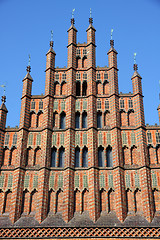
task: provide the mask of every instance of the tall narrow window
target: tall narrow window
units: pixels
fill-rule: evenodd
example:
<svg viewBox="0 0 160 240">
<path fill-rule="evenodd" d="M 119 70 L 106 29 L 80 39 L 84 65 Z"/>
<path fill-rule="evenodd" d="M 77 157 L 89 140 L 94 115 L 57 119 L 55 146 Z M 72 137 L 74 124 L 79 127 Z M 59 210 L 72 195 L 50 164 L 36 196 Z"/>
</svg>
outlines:
<svg viewBox="0 0 160 240">
<path fill-rule="evenodd" d="M 31 109 L 34 110 L 35 108 L 35 103 L 34 99 L 31 103 Z"/>
<path fill-rule="evenodd" d="M 85 112 L 83 112 L 82 117 L 82 128 L 87 128 L 87 113 Z"/>
<path fill-rule="evenodd" d="M 55 82 L 54 85 L 54 95 L 59 95 L 60 93 L 60 84 L 57 82 Z"/>
<path fill-rule="evenodd" d="M 65 150 L 62 146 L 59 150 L 59 160 L 58 167 L 64 167 L 65 154 Z"/>
<path fill-rule="evenodd" d="M 3 145 L 8 145 L 9 143 L 9 137 L 10 137 L 8 133 L 5 135 L 5 144 Z"/>
<path fill-rule="evenodd" d="M 87 82 L 85 80 L 82 85 L 82 96 L 86 96 L 87 94 Z"/>
<path fill-rule="evenodd" d="M 84 146 L 82 153 L 82 167 L 88 167 L 88 149 L 85 147 Z"/>
<path fill-rule="evenodd" d="M 122 98 L 120 101 L 120 109 L 124 109 L 124 100 Z"/>
<path fill-rule="evenodd" d="M 75 128 L 78 128 L 79 130 L 80 126 L 80 113 L 78 112 L 76 112 L 75 117 Z"/>
<path fill-rule="evenodd" d="M 102 128 L 102 114 L 103 113 L 99 112 L 97 114 L 97 128 Z"/>
<path fill-rule="evenodd" d="M 43 103 L 42 99 L 39 103 L 39 110 L 42 110 L 43 108 Z"/>
<path fill-rule="evenodd" d="M 51 157 L 51 167 L 56 167 L 57 151 L 58 150 L 54 147 L 52 148 Z"/>
<path fill-rule="evenodd" d="M 17 134 L 16 132 L 13 136 L 13 140 L 12 145 L 16 145 L 17 143 Z"/>
<path fill-rule="evenodd" d="M 80 167 L 80 148 L 78 147 L 76 147 L 75 152 L 75 167 Z"/>
<path fill-rule="evenodd" d="M 99 147 L 98 150 L 98 166 L 100 167 L 104 167 L 104 148 L 103 147 Z"/>
<path fill-rule="evenodd" d="M 109 94 L 109 84 L 106 80 L 103 85 L 103 94 Z"/>
<path fill-rule="evenodd" d="M 129 99 L 128 101 L 129 109 L 133 109 L 133 103 L 132 99 Z"/>
<path fill-rule="evenodd" d="M 105 102 L 105 109 L 108 110 L 109 110 L 109 101 L 107 99 Z"/>
<path fill-rule="evenodd" d="M 113 161 L 112 152 L 112 148 L 109 146 L 107 149 L 106 153 L 107 155 L 107 167 L 113 167 Z"/>
<path fill-rule="evenodd" d="M 149 132 L 147 133 L 148 143 L 152 143 L 152 137 L 151 132 Z"/>
<path fill-rule="evenodd" d="M 60 129 L 65 129 L 66 127 L 66 115 L 63 111 L 60 116 Z"/>
<path fill-rule="evenodd" d="M 80 81 L 76 81 L 76 96 L 80 96 L 81 89 L 81 85 Z"/>
</svg>

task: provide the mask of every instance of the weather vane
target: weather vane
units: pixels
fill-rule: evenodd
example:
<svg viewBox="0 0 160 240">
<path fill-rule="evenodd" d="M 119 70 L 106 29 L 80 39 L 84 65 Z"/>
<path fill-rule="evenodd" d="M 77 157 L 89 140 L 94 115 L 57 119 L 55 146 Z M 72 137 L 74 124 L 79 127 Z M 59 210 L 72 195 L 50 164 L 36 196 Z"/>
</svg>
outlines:
<svg viewBox="0 0 160 240">
<path fill-rule="evenodd" d="M 90 18 L 92 18 L 92 11 L 90 7 Z"/>
<path fill-rule="evenodd" d="M 5 91 L 6 85 L 1 85 L 2 89 L 3 87 L 4 94 L 3 95 L 5 96 L 6 89 Z"/>
<path fill-rule="evenodd" d="M 134 64 L 136 64 L 136 57 L 137 53 L 134 53 Z"/>
<path fill-rule="evenodd" d="M 29 55 L 28 66 L 30 66 L 31 58 L 30 53 Z"/>
<path fill-rule="evenodd" d="M 112 41 L 113 30 L 112 28 L 111 31 L 111 39 Z"/>
<path fill-rule="evenodd" d="M 72 11 L 72 18 L 74 18 L 75 7 Z"/>
<path fill-rule="evenodd" d="M 53 41 L 53 30 L 51 30 L 51 41 Z"/>
</svg>

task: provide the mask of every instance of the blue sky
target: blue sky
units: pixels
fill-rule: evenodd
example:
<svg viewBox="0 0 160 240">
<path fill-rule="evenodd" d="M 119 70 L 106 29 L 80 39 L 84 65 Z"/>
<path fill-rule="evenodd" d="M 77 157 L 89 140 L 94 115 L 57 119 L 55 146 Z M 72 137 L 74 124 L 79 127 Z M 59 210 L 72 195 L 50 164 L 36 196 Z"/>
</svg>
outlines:
<svg viewBox="0 0 160 240">
<path fill-rule="evenodd" d="M 70 26 L 70 21 L 72 9 L 75 8 L 75 25 L 78 31 L 78 42 L 86 42 L 86 30 L 88 26 L 89 10 L 92 7 L 93 24 L 96 29 L 96 62 L 97 66 L 103 66 L 108 65 L 107 52 L 109 48 L 110 32 L 111 28 L 114 28 L 113 37 L 115 44 L 115 48 L 118 52 L 119 84 L 119 91 L 125 93 L 132 92 L 132 86 L 131 77 L 133 73 L 133 52 L 137 53 L 138 70 L 142 78 L 142 83 L 144 99 L 145 118 L 146 122 L 152 125 L 158 122 L 158 116 L 157 109 L 159 102 L 159 98 L 160 62 L 159 58 L 160 54 L 160 0 L 100 0 L 74 1 L 70 0 L 66 1 L 45 0 L 0 0 L 0 85 L 6 83 L 6 92 L 7 100 L 6 105 L 8 109 L 7 124 L 13 127 L 19 125 L 20 109 L 22 89 L 22 80 L 26 74 L 26 67 L 28 63 L 28 54 L 31 54 L 31 74 L 34 81 L 33 83 L 32 94 L 39 94 L 44 93 L 46 57 L 45 55 L 49 48 L 50 32 L 53 29 L 54 49 L 56 53 L 56 66 L 62 67 L 67 65 L 67 31 Z M 0 87 L 0 95 L 3 95 L 3 89 Z"/>
</svg>

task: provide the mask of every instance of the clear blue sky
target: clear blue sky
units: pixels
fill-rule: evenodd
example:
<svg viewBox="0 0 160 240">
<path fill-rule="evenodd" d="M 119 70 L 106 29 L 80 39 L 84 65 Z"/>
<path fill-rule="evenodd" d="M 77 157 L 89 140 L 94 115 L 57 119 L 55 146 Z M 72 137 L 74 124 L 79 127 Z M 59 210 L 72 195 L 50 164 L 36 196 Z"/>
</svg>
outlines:
<svg viewBox="0 0 160 240">
<path fill-rule="evenodd" d="M 137 52 L 137 61 L 140 75 L 143 77 L 142 82 L 146 123 L 153 124 L 158 123 L 158 118 L 157 107 L 159 103 L 158 97 L 159 93 L 160 67 L 160 0 L 86 0 L 76 1 L 70 0 L 66 1 L 44 0 L 0 0 L 0 85 L 6 83 L 7 86 L 6 91 L 7 100 L 6 105 L 8 109 L 7 124 L 13 127 L 19 125 L 20 109 L 22 89 L 22 80 L 26 74 L 26 67 L 28 63 L 28 54 L 31 53 L 31 75 L 34 80 L 32 94 L 39 94 L 44 93 L 46 59 L 45 55 L 49 48 L 50 35 L 50 31 L 53 30 L 54 36 L 54 49 L 56 53 L 56 66 L 62 67 L 67 65 L 67 31 L 70 26 L 70 21 L 72 9 L 75 8 L 75 25 L 78 31 L 78 42 L 86 42 L 86 30 L 88 26 L 89 10 L 91 7 L 94 21 L 93 25 L 96 29 L 96 43 L 97 47 L 96 52 L 96 64 L 100 66 L 108 65 L 107 52 L 109 48 L 110 32 L 111 28 L 114 28 L 113 37 L 115 41 L 115 48 L 118 52 L 119 84 L 119 91 L 126 93 L 132 91 L 132 86 L 131 77 L 133 73 L 133 53 Z M 0 88 L 0 95 L 4 94 L 2 88 Z"/>
</svg>

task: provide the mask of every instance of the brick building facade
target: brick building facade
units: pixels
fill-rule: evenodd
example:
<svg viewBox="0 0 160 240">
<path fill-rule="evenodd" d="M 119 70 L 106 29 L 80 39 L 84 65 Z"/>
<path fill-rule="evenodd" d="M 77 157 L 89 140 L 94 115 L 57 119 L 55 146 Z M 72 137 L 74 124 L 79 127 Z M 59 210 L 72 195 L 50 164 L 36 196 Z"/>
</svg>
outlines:
<svg viewBox="0 0 160 240">
<path fill-rule="evenodd" d="M 0 213 L 0 238 L 14 237 L 39 238 L 64 238 L 75 237 L 102 238 L 109 237 L 113 239 L 117 237 L 121 238 L 152 237 L 160 237 L 159 229 L 160 223 L 159 215 L 160 211 L 160 125 L 153 126 L 145 125 L 141 77 L 138 72 L 137 64 L 134 64 L 134 72 L 132 77 L 133 93 L 119 93 L 118 86 L 117 52 L 114 47 L 114 41 L 110 40 L 110 48 L 108 52 L 108 67 L 96 67 L 96 60 L 95 29 L 92 24 L 93 20 L 90 17 L 87 31 L 87 43 L 79 44 L 76 40 L 77 31 L 74 25 L 73 17 L 68 32 L 68 68 L 55 68 L 55 59 L 56 55 L 53 49 L 53 41 L 50 42 L 50 48 L 47 54 L 45 91 L 44 95 L 32 95 L 32 84 L 33 80 L 30 74 L 31 67 L 27 66 L 27 74 L 23 80 L 23 89 L 21 101 L 20 127 L 14 128 L 6 128 L 7 109 L 5 105 L 5 97 L 2 97 L 2 104 L 0 108 Z M 160 107 L 158 111 L 160 118 Z"/>
</svg>

